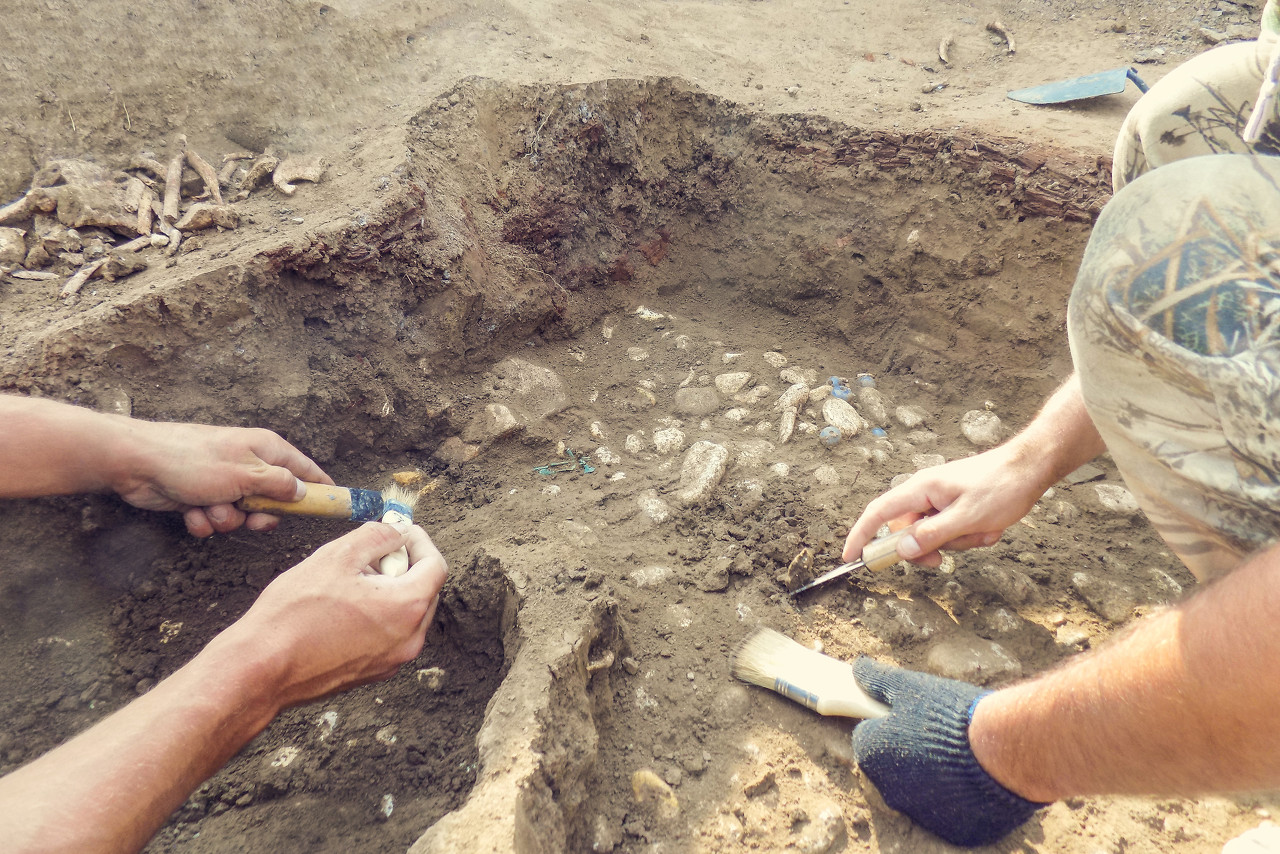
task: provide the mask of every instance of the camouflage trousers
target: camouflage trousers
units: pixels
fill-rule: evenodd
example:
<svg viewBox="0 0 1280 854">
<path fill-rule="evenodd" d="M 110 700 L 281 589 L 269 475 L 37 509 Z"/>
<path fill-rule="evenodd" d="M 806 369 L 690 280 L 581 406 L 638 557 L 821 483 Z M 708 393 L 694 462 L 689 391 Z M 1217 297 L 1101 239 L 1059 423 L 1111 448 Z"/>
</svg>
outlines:
<svg viewBox="0 0 1280 854">
<path fill-rule="evenodd" d="M 1280 539 L 1280 157 L 1225 154 L 1181 159 L 1137 177 L 1116 194 L 1100 216 L 1089 241 L 1070 302 L 1068 320 L 1071 349 L 1087 409 L 1135 498 L 1164 539 L 1200 580 L 1229 572 L 1250 552 Z"/>
</svg>

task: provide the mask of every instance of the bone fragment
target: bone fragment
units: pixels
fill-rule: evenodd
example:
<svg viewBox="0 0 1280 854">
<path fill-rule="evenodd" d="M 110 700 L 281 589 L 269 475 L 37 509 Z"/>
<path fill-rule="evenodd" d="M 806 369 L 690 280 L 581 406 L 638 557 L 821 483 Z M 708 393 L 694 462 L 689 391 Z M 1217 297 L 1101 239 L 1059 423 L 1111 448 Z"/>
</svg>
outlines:
<svg viewBox="0 0 1280 854">
<path fill-rule="evenodd" d="M 232 179 L 236 171 L 239 167 L 239 161 L 235 160 L 227 160 L 219 171 L 217 177 L 220 186 L 229 187 Z"/>
<path fill-rule="evenodd" d="M 219 205 L 204 203 L 198 203 L 191 206 L 182 218 L 173 225 L 179 231 L 194 231 L 204 229 L 214 225 L 224 228 L 233 229 L 239 226 L 239 214 L 235 209 L 227 205 Z"/>
<path fill-rule="evenodd" d="M 145 236 L 150 235 L 152 227 L 153 213 L 153 206 L 155 202 L 155 195 L 149 188 L 145 188 L 137 209 L 138 213 L 136 228 L 139 234 Z"/>
<path fill-rule="evenodd" d="M 126 188 L 124 205 L 126 210 L 130 212 L 137 212 L 139 208 L 146 189 L 145 184 L 139 179 L 135 177 L 130 177 L 127 183 Z"/>
<path fill-rule="evenodd" d="M 11 277 L 19 279 L 42 281 L 51 280 L 61 278 L 58 274 L 43 271 L 21 270 L 15 270 L 9 273 Z"/>
<path fill-rule="evenodd" d="M 322 177 L 325 167 L 323 162 L 319 157 L 307 164 L 291 158 L 287 158 L 276 167 L 272 177 L 273 183 L 277 190 L 287 195 L 291 195 L 297 190 L 293 182 L 300 181 L 318 182 Z"/>
<path fill-rule="evenodd" d="M 56 196 L 46 189 L 42 188 L 37 188 L 29 191 L 20 199 L 0 209 L 0 224 L 28 219 L 38 212 L 49 213 L 56 209 Z"/>
<path fill-rule="evenodd" d="M 139 155 L 131 159 L 128 169 L 149 172 L 156 180 L 161 181 L 167 180 L 167 168 L 154 159 L 144 155 Z"/>
<path fill-rule="evenodd" d="M 995 20 L 986 25 L 986 29 L 1001 36 L 1007 42 L 1007 54 L 1013 55 L 1016 50 L 1015 42 L 1011 33 L 999 20 Z"/>
<path fill-rule="evenodd" d="M 219 184 L 218 175 L 211 165 L 189 146 L 185 134 L 178 137 L 180 147 L 184 154 L 186 161 L 196 173 L 200 176 L 215 204 L 222 205 L 223 201 Z"/>
<path fill-rule="evenodd" d="M 161 218 L 165 221 L 171 223 L 176 221 L 179 217 L 181 194 L 181 187 L 184 158 L 183 154 L 180 150 L 170 160 L 166 171 L 165 186 Z"/>
<path fill-rule="evenodd" d="M 223 156 L 222 161 L 224 164 L 237 161 L 254 159 L 255 155 L 250 152 L 234 152 Z"/>
<path fill-rule="evenodd" d="M 102 257 L 86 265 L 67 280 L 59 295 L 62 300 L 69 304 L 75 297 L 86 282 L 107 262 L 108 258 Z"/>
<path fill-rule="evenodd" d="M 251 191 L 259 186 L 268 179 L 280 164 L 279 158 L 265 154 L 256 159 L 248 171 L 242 185 L 245 190 Z"/>
<path fill-rule="evenodd" d="M 151 236 L 148 232 L 144 234 L 116 247 L 111 251 L 120 252 L 136 252 L 144 248 L 151 246 Z"/>
<path fill-rule="evenodd" d="M 948 34 L 939 42 L 938 53 L 939 58 L 944 64 L 951 65 L 950 50 L 954 43 L 954 35 Z"/>
<path fill-rule="evenodd" d="M 166 255 L 171 256 L 176 253 L 181 242 L 182 234 L 173 225 L 165 221 L 161 213 L 161 208 L 159 200 L 155 200 L 152 205 L 153 211 L 157 217 L 156 225 L 169 241 L 166 251 Z"/>
</svg>

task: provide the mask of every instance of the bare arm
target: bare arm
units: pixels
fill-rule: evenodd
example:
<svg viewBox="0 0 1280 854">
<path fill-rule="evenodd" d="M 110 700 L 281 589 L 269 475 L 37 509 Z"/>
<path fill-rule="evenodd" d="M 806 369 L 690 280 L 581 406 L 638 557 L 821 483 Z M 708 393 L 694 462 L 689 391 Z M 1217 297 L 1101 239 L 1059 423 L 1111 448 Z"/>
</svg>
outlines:
<svg viewBox="0 0 1280 854">
<path fill-rule="evenodd" d="M 145 509 L 182 511 L 190 531 L 198 537 L 228 531 L 245 524 L 256 531 L 274 527 L 278 520 L 266 514 L 245 515 L 230 503 L 250 493 L 291 501 L 305 493 L 300 481 L 333 483 L 315 463 L 276 434 L 266 430 L 152 422 L 106 414 L 58 402 L 0 394 L 0 470 L 0 498 L 113 491 L 131 503 Z"/>
<path fill-rule="evenodd" d="M 1280 610 L 1280 546 L 1272 546 L 1177 607 L 1139 622 L 1129 634 L 1093 653 L 1079 656 L 1062 668 L 987 697 L 977 706 L 969 732 L 978 762 L 1007 788 L 1031 800 L 1048 801 L 1075 795 L 1136 793 L 1180 795 L 1273 788 L 1280 783 L 1280 743 L 1273 734 L 1280 701 L 1280 632 L 1275 619 Z"/>
<path fill-rule="evenodd" d="M 906 517 L 912 520 L 935 513 L 917 527 L 914 539 L 909 535 L 899 542 L 898 551 L 905 558 L 936 566 L 941 559 L 937 549 L 964 549 L 994 544 L 1008 526 L 1022 518 L 1051 484 L 1103 451 L 1104 445 L 1084 407 L 1078 379 L 1074 374 L 1051 396 L 1035 419 L 1020 433 L 1002 445 L 983 453 L 920 471 L 904 483 L 869 503 L 850 531 L 844 549 L 844 560 L 855 560 L 882 525 Z"/>
<path fill-rule="evenodd" d="M 445 577 L 445 563 L 422 529 L 371 523 L 322 548 L 268 586 L 251 609 L 192 660 L 145 695 L 68 742 L 0 780 L 0 836 L 9 852 L 131 852 L 141 848 L 189 793 L 267 725 L 282 708 L 388 676 L 419 653 Z M 394 579 L 370 573 L 369 563 L 405 544 L 414 563 L 407 573 Z"/>
</svg>

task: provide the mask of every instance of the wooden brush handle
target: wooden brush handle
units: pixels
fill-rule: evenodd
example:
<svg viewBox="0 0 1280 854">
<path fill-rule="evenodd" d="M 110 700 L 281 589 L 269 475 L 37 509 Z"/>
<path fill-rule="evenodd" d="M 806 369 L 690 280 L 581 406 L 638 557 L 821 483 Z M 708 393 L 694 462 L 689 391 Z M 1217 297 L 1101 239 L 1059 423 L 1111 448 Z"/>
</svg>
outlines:
<svg viewBox="0 0 1280 854">
<path fill-rule="evenodd" d="M 306 483 L 306 494 L 300 501 L 281 501 L 261 496 L 248 496 L 236 502 L 237 508 L 247 512 L 262 512 L 275 514 L 302 515 L 348 519 L 352 518 L 352 496 L 349 488 L 313 483 Z"/>
<path fill-rule="evenodd" d="M 874 540 L 866 545 L 862 553 L 862 559 L 866 567 L 873 571 L 879 571 L 894 565 L 902 559 L 897 551 L 897 546 L 902 537 L 907 534 L 915 531 L 917 522 L 878 540 Z"/>
</svg>

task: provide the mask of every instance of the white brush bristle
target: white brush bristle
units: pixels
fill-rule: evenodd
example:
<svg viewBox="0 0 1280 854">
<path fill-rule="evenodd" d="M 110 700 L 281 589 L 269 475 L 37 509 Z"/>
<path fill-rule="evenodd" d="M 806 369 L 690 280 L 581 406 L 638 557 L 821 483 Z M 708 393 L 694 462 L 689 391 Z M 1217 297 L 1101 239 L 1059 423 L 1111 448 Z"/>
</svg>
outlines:
<svg viewBox="0 0 1280 854">
<path fill-rule="evenodd" d="M 772 690 L 778 677 L 788 678 L 797 671 L 806 671 L 814 666 L 814 658 L 829 660 L 826 656 L 806 648 L 794 640 L 772 629 L 763 628 L 756 631 L 741 644 L 734 654 L 731 665 L 733 675 L 741 680 Z"/>
<path fill-rule="evenodd" d="M 831 714 L 862 718 L 883 716 L 889 712 L 889 708 L 871 697 L 859 686 L 848 663 L 807 648 L 773 629 L 759 629 L 741 644 L 731 658 L 731 672 L 739 679 L 770 690 L 823 715 Z"/>
<path fill-rule="evenodd" d="M 411 517 L 415 511 L 418 498 L 418 491 L 404 486 L 393 484 L 382 491 L 384 505 L 389 502 L 397 503 L 409 509 Z"/>
</svg>

